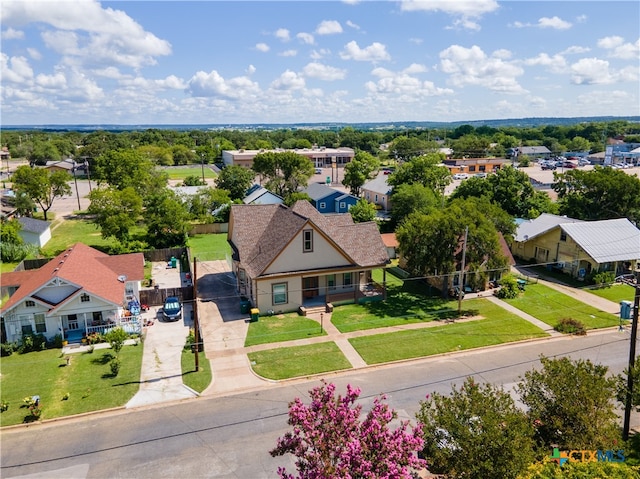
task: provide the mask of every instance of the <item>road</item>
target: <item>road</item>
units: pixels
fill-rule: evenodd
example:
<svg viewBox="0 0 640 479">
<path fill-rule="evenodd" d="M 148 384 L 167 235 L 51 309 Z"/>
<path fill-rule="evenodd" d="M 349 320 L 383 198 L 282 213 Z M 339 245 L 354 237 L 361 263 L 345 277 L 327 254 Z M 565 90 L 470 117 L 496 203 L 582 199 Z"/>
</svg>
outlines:
<svg viewBox="0 0 640 479">
<path fill-rule="evenodd" d="M 278 465 L 294 471 L 293 462 L 289 456 L 273 458 L 267 453 L 287 429 L 288 403 L 296 397 L 307 398 L 307 391 L 319 383 L 319 379 L 287 381 L 279 387 L 225 397 L 203 397 L 167 405 L 115 411 L 0 431 L 2 447 L 0 475 L 4 478 L 23 476 L 33 479 L 126 477 L 147 478 L 178 477 L 241 478 L 275 478 Z M 432 392 L 449 393 L 452 384 L 459 384 L 470 374 L 480 381 L 500 384 L 510 391 L 523 373 L 539 365 L 539 355 L 564 355 L 585 359 L 608 366 L 613 374 L 621 372 L 627 364 L 629 333 L 608 330 L 574 338 L 566 337 L 508 345 L 383 366 L 369 370 L 328 375 L 327 380 L 336 384 L 342 393 L 348 383 L 362 388 L 361 401 L 366 411 L 377 394 L 385 393 L 389 404 L 398 412 L 400 419 L 412 419 L 425 395 Z M 640 419 L 634 412 L 631 426 L 638 427 Z"/>
</svg>

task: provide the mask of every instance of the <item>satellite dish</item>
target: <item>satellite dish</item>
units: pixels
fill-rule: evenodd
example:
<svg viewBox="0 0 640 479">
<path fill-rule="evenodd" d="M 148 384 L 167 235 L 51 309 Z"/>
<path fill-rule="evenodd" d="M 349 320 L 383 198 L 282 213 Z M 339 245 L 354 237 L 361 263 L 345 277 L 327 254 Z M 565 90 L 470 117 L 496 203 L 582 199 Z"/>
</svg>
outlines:
<svg viewBox="0 0 640 479">
<path fill-rule="evenodd" d="M 126 275 L 122 275 L 118 276 L 117 280 L 120 282 L 124 283 L 126 281 L 127 277 Z"/>
</svg>

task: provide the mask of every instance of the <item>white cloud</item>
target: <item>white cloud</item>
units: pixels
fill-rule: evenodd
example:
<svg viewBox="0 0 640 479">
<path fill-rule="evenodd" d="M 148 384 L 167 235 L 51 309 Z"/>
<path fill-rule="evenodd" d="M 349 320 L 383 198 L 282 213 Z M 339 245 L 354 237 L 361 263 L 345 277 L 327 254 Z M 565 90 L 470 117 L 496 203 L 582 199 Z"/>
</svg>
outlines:
<svg viewBox="0 0 640 479">
<path fill-rule="evenodd" d="M 458 18 L 453 22 L 454 26 L 474 30 L 479 30 L 480 26 L 475 19 L 479 19 L 483 15 L 494 11 L 500 7 L 495 0 L 401 0 L 401 11 L 410 11 L 442 12 Z"/>
<path fill-rule="evenodd" d="M 512 53 L 510 50 L 504 49 L 498 49 L 492 53 L 492 57 L 501 59 L 506 60 L 512 57 Z"/>
<path fill-rule="evenodd" d="M 256 71 L 256 67 L 253 65 L 251 64 L 247 67 L 246 72 L 249 76 L 250 75 L 254 74 Z"/>
<path fill-rule="evenodd" d="M 255 45 L 255 49 L 262 52 L 267 52 L 271 49 L 270 48 L 267 44 L 260 42 L 262 43 L 258 43 Z"/>
<path fill-rule="evenodd" d="M 287 70 L 279 76 L 280 77 L 271 83 L 271 88 L 278 90 L 298 90 L 304 88 L 305 84 L 305 79 L 293 71 Z"/>
<path fill-rule="evenodd" d="M 346 23 L 347 26 L 356 30 L 360 30 L 360 26 L 350 20 L 349 19 Z"/>
<path fill-rule="evenodd" d="M 588 18 L 587 15 L 583 14 L 580 15 L 576 17 L 576 22 L 579 23 L 584 23 L 586 22 Z"/>
<path fill-rule="evenodd" d="M 201 71 L 197 72 L 188 82 L 186 90 L 193 96 L 198 97 L 216 97 L 220 96 L 232 99 L 240 99 L 248 95 L 252 95 L 258 93 L 260 89 L 257 83 L 253 82 L 247 77 L 238 77 L 226 80 L 216 71 L 214 70 L 209 73 Z"/>
<path fill-rule="evenodd" d="M 303 74 L 307 77 L 312 78 L 316 78 L 327 81 L 341 80 L 346 77 L 346 70 L 341 69 L 315 62 L 311 62 L 303 68 Z"/>
<path fill-rule="evenodd" d="M 296 39 L 297 38 L 305 44 L 313 45 L 314 43 L 314 36 L 311 34 L 303 32 L 301 32 L 296 35 Z"/>
<path fill-rule="evenodd" d="M 571 28 L 572 24 L 569 22 L 563 20 L 556 16 L 550 18 L 548 17 L 543 17 L 539 19 L 538 23 L 538 27 L 543 28 L 551 28 L 561 30 L 565 30 Z"/>
<path fill-rule="evenodd" d="M 484 53 L 480 47 L 474 45 L 470 49 L 457 45 L 453 45 L 440 52 L 440 71 L 449 74 L 453 85 L 459 87 L 467 85 L 478 85 L 497 92 L 508 93 L 522 93 L 526 92 L 515 79 L 523 74 L 523 69 L 513 63 L 506 62 L 499 58 L 489 57 Z"/>
<path fill-rule="evenodd" d="M 320 23 L 316 28 L 315 33 L 319 35 L 325 35 L 342 33 L 343 31 L 341 24 L 337 21 L 333 20 L 325 20 Z"/>
<path fill-rule="evenodd" d="M 558 54 L 550 56 L 546 53 L 540 53 L 535 57 L 527 59 L 524 62 L 525 65 L 530 66 L 540 66 L 547 67 L 551 72 L 556 73 L 566 73 L 567 64 L 565 59 L 562 55 Z"/>
<path fill-rule="evenodd" d="M 8 28 L 7 30 L 2 31 L 1 36 L 2 40 L 8 40 L 23 39 L 24 37 L 24 32 L 20 30 L 17 30 L 12 28 Z"/>
<path fill-rule="evenodd" d="M 610 36 L 598 40 L 597 45 L 602 48 L 609 50 L 609 56 L 615 58 L 629 60 L 633 59 L 637 60 L 640 56 L 640 38 L 635 43 L 625 42 L 623 38 L 619 36 Z"/>
<path fill-rule="evenodd" d="M 70 58 L 66 58 L 61 62 L 98 64 L 100 63 L 115 62 L 135 69 L 145 65 L 152 65 L 156 63 L 156 57 L 169 55 L 171 51 L 170 43 L 145 30 L 123 11 L 110 8 L 103 8 L 100 3 L 92 0 L 63 3 L 57 2 L 4 2 L 2 7 L 3 23 L 10 27 L 30 23 L 39 23 L 43 25 L 42 35 L 48 47 Z M 73 48 L 69 51 L 59 51 L 66 44 L 71 44 Z"/>
<path fill-rule="evenodd" d="M 595 58 L 584 58 L 571 65 L 570 69 L 571 73 L 571 82 L 580 85 L 603 84 L 610 84 L 616 82 L 616 78 L 618 75 L 612 72 L 608 61 Z"/>
<path fill-rule="evenodd" d="M 424 97 L 431 96 L 437 96 L 454 93 L 452 89 L 437 88 L 432 81 L 422 81 L 414 76 L 414 74 L 426 72 L 426 67 L 418 64 L 413 64 L 399 72 L 395 72 L 386 68 L 379 67 L 375 68 L 371 71 L 371 75 L 379 79 L 376 81 L 370 81 L 365 84 L 365 87 L 370 94 L 379 95 L 398 95 L 402 96 L 409 95 L 420 96 Z"/>
<path fill-rule="evenodd" d="M 362 50 L 354 40 L 346 44 L 340 55 L 341 58 L 346 60 L 365 61 L 369 61 L 373 62 L 380 61 L 387 61 L 391 59 L 390 55 L 387 53 L 385 45 L 375 42 L 364 48 Z"/>
<path fill-rule="evenodd" d="M 586 53 L 590 51 L 590 48 L 586 47 L 578 46 L 571 46 L 566 49 L 563 51 L 559 53 L 563 55 L 566 54 L 579 54 Z"/>
<path fill-rule="evenodd" d="M 34 60 L 41 60 L 43 57 L 41 53 L 36 49 L 34 48 L 28 47 L 27 49 L 27 53 L 28 51 L 30 57 Z"/>
<path fill-rule="evenodd" d="M 276 38 L 277 38 L 284 42 L 288 42 L 290 39 L 290 31 L 284 28 L 279 28 L 275 33 Z"/>
<path fill-rule="evenodd" d="M 427 72 L 427 68 L 425 65 L 414 63 L 411 64 L 411 65 L 403 70 L 402 73 L 408 74 L 412 74 L 419 73 Z"/>
<path fill-rule="evenodd" d="M 0 71 L 3 82 L 3 84 L 10 83 L 17 83 L 15 84 L 26 86 L 32 82 L 34 76 L 34 72 L 26 58 L 21 56 L 13 57 L 7 57 L 9 56 L 1 52 L 0 56 L 1 60 Z"/>
<path fill-rule="evenodd" d="M 424 41 L 424 40 L 420 38 L 416 38 L 414 37 L 409 39 L 409 42 L 416 45 L 421 45 Z"/>
<path fill-rule="evenodd" d="M 280 53 L 279 52 L 279 56 L 286 57 L 293 57 L 297 55 L 297 50 L 293 49 L 288 49 L 290 50 L 286 50 Z"/>
<path fill-rule="evenodd" d="M 318 60 L 328 56 L 332 53 L 329 49 L 321 49 L 319 50 L 313 50 L 310 54 L 310 58 L 314 60 Z"/>
</svg>

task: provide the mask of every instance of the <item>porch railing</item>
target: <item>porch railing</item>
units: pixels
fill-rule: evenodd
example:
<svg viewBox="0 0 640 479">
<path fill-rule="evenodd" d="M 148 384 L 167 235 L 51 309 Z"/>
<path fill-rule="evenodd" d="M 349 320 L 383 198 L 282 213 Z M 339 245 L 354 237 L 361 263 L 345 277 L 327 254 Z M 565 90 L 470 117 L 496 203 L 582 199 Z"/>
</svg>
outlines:
<svg viewBox="0 0 640 479">
<path fill-rule="evenodd" d="M 108 324 L 87 326 L 86 331 L 87 334 L 95 333 L 104 334 L 110 330 L 119 327 L 123 328 L 126 333 L 132 334 L 137 333 L 141 333 L 141 328 L 142 320 L 137 316 L 133 316 L 122 319 L 113 324 Z"/>
</svg>

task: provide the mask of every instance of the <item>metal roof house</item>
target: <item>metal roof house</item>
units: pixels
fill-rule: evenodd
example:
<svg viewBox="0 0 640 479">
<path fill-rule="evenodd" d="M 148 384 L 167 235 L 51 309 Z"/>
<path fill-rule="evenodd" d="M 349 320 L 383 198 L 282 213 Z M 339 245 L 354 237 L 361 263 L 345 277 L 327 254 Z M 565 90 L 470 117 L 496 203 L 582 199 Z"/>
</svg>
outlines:
<svg viewBox="0 0 640 479">
<path fill-rule="evenodd" d="M 271 192 L 265 188 L 255 183 L 252 187 L 250 187 L 242 201 L 245 204 L 281 204 L 284 202 L 283 198 L 278 195 Z"/>
<path fill-rule="evenodd" d="M 640 230 L 626 218 L 595 221 L 585 221 L 553 215 L 544 214 L 535 219 L 519 224 L 511 250 L 514 256 L 540 264 L 544 264 L 580 279 L 598 272 L 610 271 L 618 275 L 632 272 L 640 260 Z"/>
<path fill-rule="evenodd" d="M 327 186 L 321 183 L 313 183 L 301 192 L 308 194 L 312 201 L 313 206 L 321 213 L 345 213 L 358 202 L 359 198 Z"/>
</svg>

